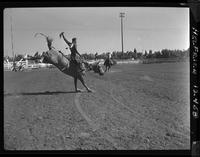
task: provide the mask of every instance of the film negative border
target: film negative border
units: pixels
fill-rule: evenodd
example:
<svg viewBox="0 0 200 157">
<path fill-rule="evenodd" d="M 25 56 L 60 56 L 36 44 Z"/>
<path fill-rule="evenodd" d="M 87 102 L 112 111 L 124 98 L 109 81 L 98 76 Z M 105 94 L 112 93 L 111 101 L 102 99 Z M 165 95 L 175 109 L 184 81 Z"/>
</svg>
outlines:
<svg viewBox="0 0 200 157">
<path fill-rule="evenodd" d="M 200 29 L 200 16 L 199 18 L 200 10 L 200 1 L 191 1 L 193 2 L 189 3 L 190 9 L 190 80 L 190 97 L 191 102 L 190 100 L 191 107 L 190 105 L 191 129 L 191 155 L 194 156 L 199 156 L 200 154 L 200 124 L 199 120 L 200 118 L 200 108 L 199 99 L 200 93 L 199 95 L 200 90 L 199 83 L 199 70 L 198 72 L 199 66 L 199 49 L 200 41 L 199 43 Z"/>
<path fill-rule="evenodd" d="M 190 9 L 190 77 L 191 81 L 190 86 L 190 105 L 191 103 L 190 109 L 190 113 L 191 129 L 190 134 L 191 132 L 191 150 L 192 156 L 199 156 L 200 152 L 200 131 L 199 126 L 200 112 L 199 114 L 200 108 L 199 99 L 200 93 L 199 95 L 200 90 L 199 83 L 200 80 L 198 76 L 199 74 L 199 70 L 198 72 L 200 62 L 199 57 L 199 48 L 200 42 L 199 44 L 200 28 L 200 18 L 200 12 L 199 14 L 200 8 L 200 0 L 188 0 L 188 5 Z M 36 4 L 32 3 L 33 2 L 25 3 L 20 3 L 20 2 L 13 5 L 16 7 L 22 7 L 20 6 L 26 7 L 35 6 L 33 7 L 42 6 L 48 6 L 47 4 L 44 4 L 40 2 Z M 166 5 L 156 4 L 151 4 L 151 3 L 147 5 L 144 3 L 140 4 L 136 3 L 137 5 L 135 6 L 164 6 Z M 182 5 L 179 4 L 175 6 L 183 7 L 187 7 L 187 3 Z M 9 7 L 14 6 L 7 3 L 5 3 L 5 7 Z M 67 5 L 76 6 L 76 5 L 71 2 L 71 3 Z M 55 4 L 50 2 L 49 6 L 52 6 Z M 119 6 L 122 4 L 119 4 L 115 6 Z M 167 154 L 171 152 L 166 153 L 167 152 L 163 152 L 166 154 Z M 95 3 L 95 6 L 99 5 Z M 87 6 L 89 5 L 87 4 L 83 4 Z M 2 120 L 3 118 L 3 113 L 2 115 Z M 175 5 L 172 2 L 173 6 Z M 79 3 L 79 5 L 83 5 L 81 4 Z M 112 5 L 110 6 L 113 6 L 113 2 Z M 141 154 L 144 153 L 143 151 Z M 126 153 L 128 153 L 127 150 Z M 3 134 L 3 129 L 2 132 Z"/>
</svg>

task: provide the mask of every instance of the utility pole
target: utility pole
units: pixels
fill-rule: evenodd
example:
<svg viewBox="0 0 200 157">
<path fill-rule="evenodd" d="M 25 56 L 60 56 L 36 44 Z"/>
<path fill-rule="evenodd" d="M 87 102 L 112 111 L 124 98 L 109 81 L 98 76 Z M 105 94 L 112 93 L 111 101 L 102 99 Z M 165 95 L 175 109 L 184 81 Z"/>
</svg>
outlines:
<svg viewBox="0 0 200 157">
<path fill-rule="evenodd" d="M 125 13 L 120 13 L 121 23 L 121 37 L 122 51 L 122 55 L 124 53 L 124 49 L 123 40 L 123 18 L 125 17 Z"/>
<path fill-rule="evenodd" d="M 12 11 L 10 12 L 11 14 L 10 15 L 11 29 L 11 42 L 12 48 L 13 62 L 13 66 L 15 72 L 15 67 L 16 69 L 15 64 L 15 57 L 13 45 L 13 36 L 12 23 Z"/>
</svg>

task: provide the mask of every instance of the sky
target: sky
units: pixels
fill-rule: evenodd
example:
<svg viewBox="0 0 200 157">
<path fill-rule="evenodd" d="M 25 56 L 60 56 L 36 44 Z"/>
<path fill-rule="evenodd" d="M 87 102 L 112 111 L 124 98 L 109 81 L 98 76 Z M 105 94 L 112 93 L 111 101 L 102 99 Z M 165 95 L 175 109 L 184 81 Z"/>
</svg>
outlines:
<svg viewBox="0 0 200 157">
<path fill-rule="evenodd" d="M 70 54 L 69 50 L 65 49 L 67 46 L 63 40 L 59 38 L 59 33 L 64 32 L 66 37 L 70 42 L 73 37 L 77 38 L 78 48 L 79 54 L 88 53 L 101 53 L 106 52 L 121 51 L 121 20 L 119 16 L 120 12 L 124 12 L 125 16 L 123 19 L 123 25 L 124 51 L 133 51 L 135 47 L 140 52 L 152 50 L 153 52 L 167 48 L 168 49 L 177 49 L 184 50 L 189 48 L 189 8 L 165 7 L 66 7 L 60 8 L 6 8 L 4 11 L 4 56 L 12 56 L 11 24 L 12 22 L 13 46 L 13 50 L 15 54 L 27 54 L 32 55 L 37 52 L 41 53 L 48 50 L 45 38 L 41 36 L 34 37 L 35 33 L 43 33 L 50 36 L 54 39 L 53 45 L 56 49 L 60 50 L 65 54 Z"/>
</svg>

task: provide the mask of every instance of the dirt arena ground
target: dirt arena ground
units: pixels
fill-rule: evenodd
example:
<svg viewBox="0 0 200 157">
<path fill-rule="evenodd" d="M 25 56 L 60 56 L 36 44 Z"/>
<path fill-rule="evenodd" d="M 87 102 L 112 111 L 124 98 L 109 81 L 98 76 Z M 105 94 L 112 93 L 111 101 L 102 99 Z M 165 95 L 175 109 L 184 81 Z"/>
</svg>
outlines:
<svg viewBox="0 0 200 157">
<path fill-rule="evenodd" d="M 4 72 L 4 148 L 7 150 L 175 150 L 190 149 L 190 138 L 189 71 L 189 63 L 182 63 L 142 64 L 124 64 L 113 66 L 110 72 L 103 76 L 90 72 L 87 73 L 86 80 L 87 85 L 96 92 L 90 93 L 85 92 L 79 93 L 74 93 L 73 79 L 56 69 L 45 69 L 33 70 L 29 72 Z M 78 88 L 83 88 L 79 81 Z"/>
</svg>

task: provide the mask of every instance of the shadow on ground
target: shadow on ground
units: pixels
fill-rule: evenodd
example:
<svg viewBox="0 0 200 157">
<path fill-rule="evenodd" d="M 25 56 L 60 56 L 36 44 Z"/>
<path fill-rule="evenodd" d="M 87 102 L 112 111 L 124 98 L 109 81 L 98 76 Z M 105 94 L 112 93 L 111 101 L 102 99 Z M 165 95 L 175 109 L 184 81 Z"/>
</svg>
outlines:
<svg viewBox="0 0 200 157">
<path fill-rule="evenodd" d="M 25 92 L 19 93 L 8 93 L 4 94 L 5 98 L 7 96 L 14 96 L 29 95 L 54 95 L 63 94 L 76 93 L 75 91 L 45 91 L 43 92 L 31 92 L 23 93 Z"/>
</svg>

